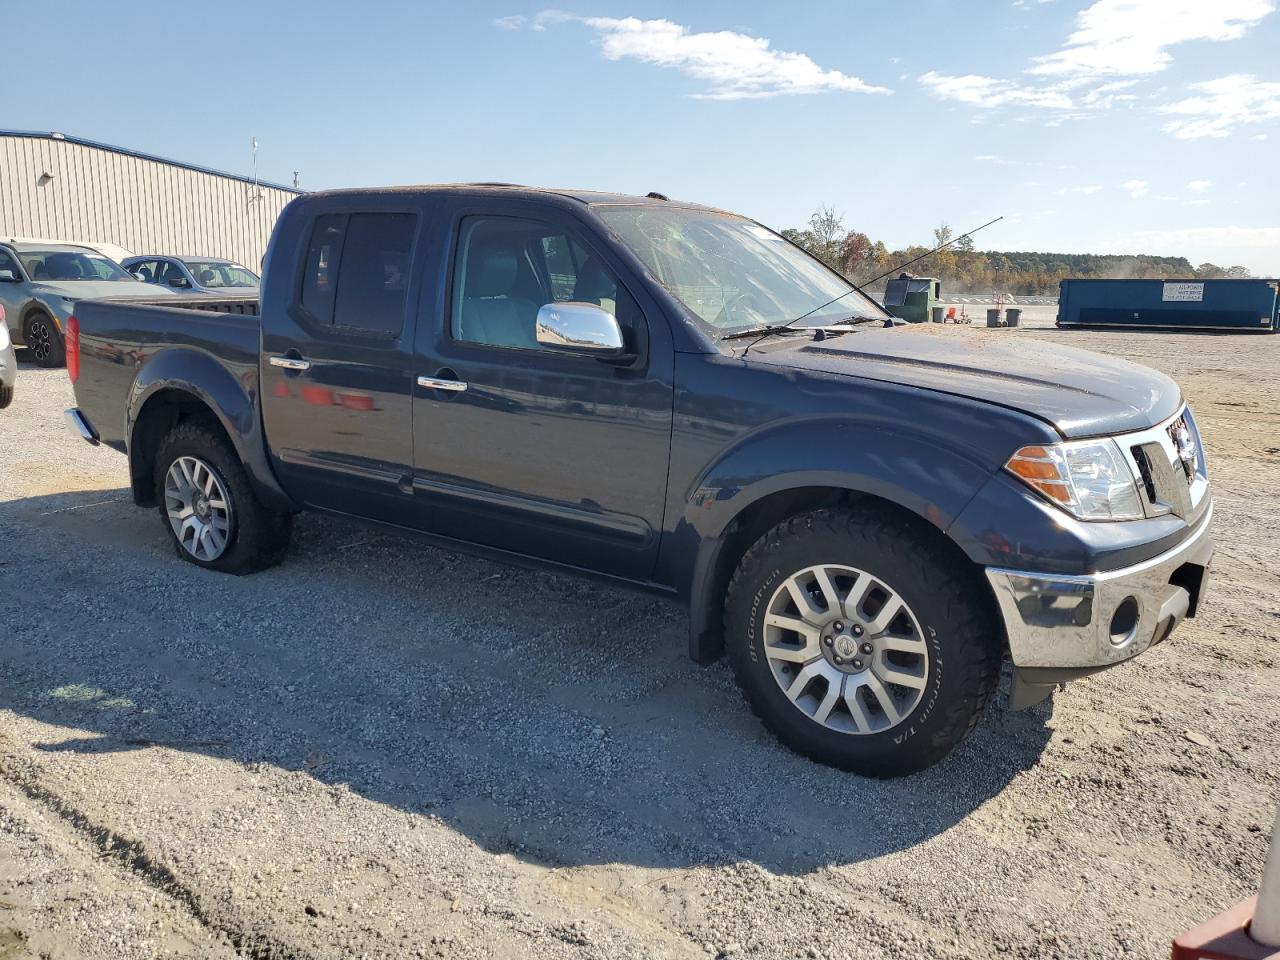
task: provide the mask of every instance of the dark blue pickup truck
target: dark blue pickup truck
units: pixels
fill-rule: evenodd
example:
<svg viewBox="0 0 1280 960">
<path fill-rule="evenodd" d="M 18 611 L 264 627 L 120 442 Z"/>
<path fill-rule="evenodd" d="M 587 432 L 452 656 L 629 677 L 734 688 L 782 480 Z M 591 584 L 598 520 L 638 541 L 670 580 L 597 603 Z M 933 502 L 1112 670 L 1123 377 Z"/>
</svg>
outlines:
<svg viewBox="0 0 1280 960">
<path fill-rule="evenodd" d="M 1003 658 L 1014 662 L 1013 706 L 1032 704 L 1063 682 L 1127 660 L 1163 639 L 1201 604 L 1210 560 L 1212 499 L 1197 427 L 1175 383 L 1139 365 L 1023 338 L 892 324 L 878 304 L 769 229 L 737 215 L 662 198 L 479 185 L 311 193 L 289 204 L 272 237 L 260 300 L 81 301 L 68 325 L 68 366 L 78 405 L 67 414 L 83 438 L 127 452 L 135 502 L 156 509 L 181 558 L 212 569 L 245 574 L 281 560 L 296 511 L 312 508 L 394 526 L 495 556 L 613 578 L 679 598 L 691 608 L 690 655 L 704 663 L 726 651 L 751 707 L 785 743 L 815 759 L 869 775 L 895 776 L 935 763 L 969 732 L 997 687 Z"/>
</svg>

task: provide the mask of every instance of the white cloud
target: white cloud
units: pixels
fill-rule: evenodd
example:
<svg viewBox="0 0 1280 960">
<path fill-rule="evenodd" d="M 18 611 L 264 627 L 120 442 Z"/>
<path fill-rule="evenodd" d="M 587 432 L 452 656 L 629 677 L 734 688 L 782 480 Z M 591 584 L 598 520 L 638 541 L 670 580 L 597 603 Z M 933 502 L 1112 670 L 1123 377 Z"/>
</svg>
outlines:
<svg viewBox="0 0 1280 960">
<path fill-rule="evenodd" d="M 1073 106 L 1070 97 L 1060 91 L 1037 87 L 1027 87 L 981 75 L 949 75 L 931 71 L 919 77 L 921 84 L 937 97 L 983 108 L 990 108 L 1013 105 L 1069 110 Z"/>
<path fill-rule="evenodd" d="M 1238 126 L 1280 118 L 1280 82 L 1261 81 L 1252 75 L 1237 74 L 1190 85 L 1197 95 L 1173 103 L 1162 105 L 1159 111 L 1173 118 L 1165 124 L 1165 129 L 1179 139 L 1218 138 L 1227 136 Z"/>
<path fill-rule="evenodd" d="M 1122 184 L 1122 189 L 1128 192 L 1131 198 L 1137 199 L 1147 194 L 1149 190 L 1149 182 L 1144 180 L 1136 179 L 1131 179 Z"/>
<path fill-rule="evenodd" d="M 603 54 L 610 60 L 631 59 L 676 70 L 708 84 L 705 92 L 693 95 L 704 99 L 729 100 L 815 93 L 831 91 L 886 94 L 893 92 L 837 70 L 823 69 L 804 53 L 773 50 L 768 39 L 731 31 L 691 32 L 688 27 L 664 19 L 642 20 L 638 18 L 581 17 L 554 11 L 543 11 L 532 20 L 533 29 L 544 28 L 547 24 L 572 21 L 586 25 L 598 33 Z"/>
<path fill-rule="evenodd" d="M 1186 185 L 1187 189 L 1195 193 L 1203 193 L 1208 191 L 1212 186 L 1212 181 L 1204 179 L 1190 181 Z"/>
<path fill-rule="evenodd" d="M 1066 40 L 1060 52 L 1036 58 L 1030 73 L 1076 83 L 1100 77 L 1115 76 L 1131 77 L 1152 74 L 1166 69 L 1172 59 L 1166 48 L 1194 40 L 1222 41 L 1240 38 L 1251 27 L 1275 9 L 1275 0 L 1098 0 L 1076 16 L 1077 28 Z"/>
<path fill-rule="evenodd" d="M 518 30 L 522 28 L 526 22 L 526 17 L 519 15 L 512 15 L 498 18 L 493 21 L 493 24 L 501 29 L 512 31 Z"/>
<path fill-rule="evenodd" d="M 1079 194 L 1084 195 L 1091 195 L 1099 192 L 1104 188 L 1099 185 L 1085 185 L 1076 187 L 1064 188 L 1060 188 L 1054 191 L 1055 195 Z"/>
<path fill-rule="evenodd" d="M 1275 276 L 1280 257 L 1280 226 L 1249 227 L 1230 225 L 1166 229 L 1149 229 L 1101 237 L 1090 247 L 1097 252 L 1128 253 L 1139 251 L 1152 254 L 1186 256 L 1193 263 L 1213 262 L 1223 266 L 1244 264 L 1257 276 Z"/>
</svg>

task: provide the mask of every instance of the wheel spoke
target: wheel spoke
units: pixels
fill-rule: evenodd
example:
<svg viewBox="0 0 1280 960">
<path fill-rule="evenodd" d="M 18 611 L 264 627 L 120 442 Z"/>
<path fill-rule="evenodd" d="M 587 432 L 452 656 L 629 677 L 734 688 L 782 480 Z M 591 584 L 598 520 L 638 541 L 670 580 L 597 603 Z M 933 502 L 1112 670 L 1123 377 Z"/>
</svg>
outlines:
<svg viewBox="0 0 1280 960">
<path fill-rule="evenodd" d="M 793 576 L 786 581 L 785 587 L 802 617 L 806 620 L 815 625 L 819 624 L 824 617 L 825 611 L 818 608 L 814 603 L 809 593 L 798 581 L 797 577 Z"/>
<path fill-rule="evenodd" d="M 923 690 L 927 682 L 927 676 L 916 674 L 882 660 L 873 666 L 875 672 L 882 681 L 918 690 Z"/>
<path fill-rule="evenodd" d="M 902 610 L 904 606 L 903 601 L 896 595 L 890 595 L 876 615 L 867 625 L 868 631 L 874 635 L 882 634 Z"/>
<path fill-rule="evenodd" d="M 883 650 L 923 656 L 927 655 L 927 647 L 924 641 L 914 637 L 903 637 L 885 633 L 879 640 L 879 646 Z"/>
<path fill-rule="evenodd" d="M 873 719 L 858 691 L 864 684 L 850 680 L 845 683 L 844 699 L 858 733 L 863 734 L 872 732 Z"/>
<path fill-rule="evenodd" d="M 818 567 L 814 572 L 816 581 L 827 605 L 827 614 L 841 617 L 845 616 L 844 605 L 836 587 L 826 567 Z"/>
<path fill-rule="evenodd" d="M 858 572 L 856 579 L 845 598 L 845 608 L 850 617 L 859 617 L 862 604 L 867 592 L 873 581 L 869 574 Z"/>
<path fill-rule="evenodd" d="M 825 675 L 826 662 L 820 659 L 811 662 L 801 669 L 789 686 L 785 690 L 786 695 L 794 703 L 816 677 Z"/>
<path fill-rule="evenodd" d="M 897 706 L 892 696 L 873 672 L 867 672 L 865 676 L 865 686 L 872 692 L 891 726 L 897 723 L 902 719 Z"/>
<path fill-rule="evenodd" d="M 813 719 L 826 725 L 830 717 L 832 710 L 839 701 L 841 697 L 846 680 L 842 677 L 839 682 L 829 681 L 826 694 L 813 715 Z"/>
</svg>

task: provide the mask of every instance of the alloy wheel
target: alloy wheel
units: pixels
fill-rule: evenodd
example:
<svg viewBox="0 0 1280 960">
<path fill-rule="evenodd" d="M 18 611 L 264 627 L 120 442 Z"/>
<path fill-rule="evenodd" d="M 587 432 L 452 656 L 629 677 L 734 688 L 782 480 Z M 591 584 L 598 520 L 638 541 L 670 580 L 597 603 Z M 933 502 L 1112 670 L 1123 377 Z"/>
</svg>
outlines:
<svg viewBox="0 0 1280 960">
<path fill-rule="evenodd" d="M 882 580 L 850 566 L 825 564 L 802 569 L 784 580 L 770 599 L 764 619 L 764 653 L 775 681 L 791 703 L 814 721 L 834 731 L 856 735 L 879 734 L 901 724 L 920 703 L 929 681 L 929 652 L 918 619 L 898 593 Z"/>
<path fill-rule="evenodd" d="M 210 465 L 196 457 L 182 456 L 173 461 L 166 474 L 164 488 L 165 510 L 175 537 L 182 549 L 196 559 L 205 562 L 214 561 L 224 553 L 232 536 L 234 519 L 231 503 L 222 480 Z"/>
<path fill-rule="evenodd" d="M 29 321 L 25 339 L 26 345 L 39 364 L 44 364 L 51 358 L 53 347 L 53 334 L 48 322 L 43 316 L 37 316 Z"/>
</svg>

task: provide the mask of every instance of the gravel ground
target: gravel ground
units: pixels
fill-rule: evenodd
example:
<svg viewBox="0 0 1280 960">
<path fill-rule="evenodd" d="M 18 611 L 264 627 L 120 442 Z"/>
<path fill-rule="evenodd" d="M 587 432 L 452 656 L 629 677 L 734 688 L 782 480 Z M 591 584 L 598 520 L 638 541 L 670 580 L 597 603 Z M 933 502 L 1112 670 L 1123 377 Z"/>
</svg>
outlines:
<svg viewBox="0 0 1280 960">
<path fill-rule="evenodd" d="M 927 773 L 885 784 L 818 767 L 781 749 L 748 714 L 723 664 L 700 669 L 686 660 L 684 614 L 664 602 L 599 585 L 494 565 L 332 519 L 303 516 L 285 565 L 249 578 L 222 577 L 176 561 L 156 517 L 129 504 L 124 457 L 72 439 L 61 418 L 72 397 L 65 373 L 22 366 L 15 403 L 0 420 L 0 957 L 619 957 L 1162 957 L 1175 933 L 1253 892 L 1260 877 L 1277 790 L 1280 700 L 1275 572 L 1280 555 L 1280 338 L 1063 332 L 1048 329 L 1052 307 L 997 336 L 1037 336 L 1143 360 L 1177 377 L 1206 435 L 1218 503 L 1219 560 L 1205 613 L 1133 664 L 1072 685 L 1048 708 L 1016 715 L 994 707 L 963 748 Z M 906 335 L 953 335 L 936 326 Z"/>
</svg>

